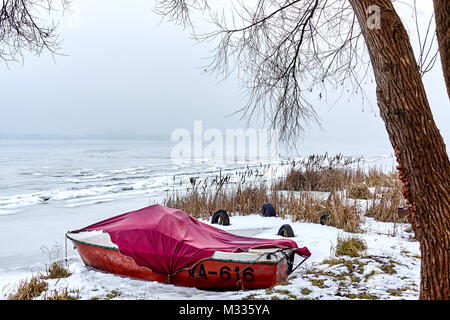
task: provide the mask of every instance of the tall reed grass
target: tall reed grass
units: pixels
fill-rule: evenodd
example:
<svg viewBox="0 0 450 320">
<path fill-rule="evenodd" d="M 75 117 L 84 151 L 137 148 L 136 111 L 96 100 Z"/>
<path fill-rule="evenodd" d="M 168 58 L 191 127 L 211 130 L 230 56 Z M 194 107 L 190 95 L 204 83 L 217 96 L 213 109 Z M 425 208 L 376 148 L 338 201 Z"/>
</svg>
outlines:
<svg viewBox="0 0 450 320">
<path fill-rule="evenodd" d="M 201 180 L 197 178 L 191 178 L 189 187 L 182 191 L 173 191 L 167 195 L 163 202 L 165 206 L 181 209 L 196 218 L 209 219 L 216 210 L 225 210 L 231 215 L 244 215 L 260 213 L 263 205 L 267 202 L 272 203 L 278 215 L 284 218 L 288 217 L 294 221 L 300 221 L 320 223 L 322 216 L 326 215 L 325 224 L 339 228 L 349 232 L 358 232 L 363 214 L 384 221 L 398 221 L 397 210 L 401 202 L 398 192 L 400 184 L 394 172 L 386 173 L 380 169 L 372 168 L 366 171 L 360 168 L 361 159 L 347 158 L 341 155 L 331 156 L 326 154 L 309 156 L 300 161 L 291 161 L 285 174 L 276 179 L 269 179 L 267 167 L 249 168 L 243 171 L 225 175 L 221 174 Z M 366 201 L 365 210 L 361 210 L 360 200 Z"/>
</svg>

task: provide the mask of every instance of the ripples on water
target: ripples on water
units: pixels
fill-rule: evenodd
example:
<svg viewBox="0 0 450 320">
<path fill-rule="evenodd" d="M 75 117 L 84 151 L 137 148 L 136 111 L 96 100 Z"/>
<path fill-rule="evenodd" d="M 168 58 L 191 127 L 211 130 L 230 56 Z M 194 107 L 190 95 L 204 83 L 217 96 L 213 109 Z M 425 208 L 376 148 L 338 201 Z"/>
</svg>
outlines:
<svg viewBox="0 0 450 320">
<path fill-rule="evenodd" d="M 182 165 L 173 164 L 169 157 L 172 146 L 171 142 L 149 141 L 0 141 L 0 215 L 21 213 L 26 207 L 58 201 L 66 208 L 112 201 L 120 198 L 137 196 L 149 193 L 159 192 L 177 187 L 184 187 L 180 181 L 189 181 L 190 176 L 214 175 L 219 172 L 233 171 L 239 168 L 246 168 L 248 163 L 234 163 L 227 165 L 212 161 L 199 161 Z"/>
</svg>

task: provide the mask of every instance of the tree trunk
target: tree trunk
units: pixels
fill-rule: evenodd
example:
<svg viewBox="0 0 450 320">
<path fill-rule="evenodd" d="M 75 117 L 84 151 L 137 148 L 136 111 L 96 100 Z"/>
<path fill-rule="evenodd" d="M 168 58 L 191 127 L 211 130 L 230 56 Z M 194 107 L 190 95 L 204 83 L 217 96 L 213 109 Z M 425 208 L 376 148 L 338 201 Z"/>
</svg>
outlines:
<svg viewBox="0 0 450 320">
<path fill-rule="evenodd" d="M 446 0 L 434 0 L 435 15 L 437 36 L 438 41 L 443 71 L 448 93 L 450 99 L 450 1 Z"/>
<path fill-rule="evenodd" d="M 408 202 L 410 220 L 420 245 L 422 257 L 420 295 L 420 299 L 450 299 L 450 221 L 449 217 L 450 199 L 450 164 L 444 141 L 434 121 L 410 41 L 406 31 L 390 0 L 349 0 L 359 21 L 370 56 L 377 86 L 377 99 L 380 112 L 399 163 L 399 178 L 404 182 L 403 193 Z M 377 5 L 381 10 L 381 28 L 373 29 L 367 22 L 369 18 L 368 7 Z"/>
</svg>

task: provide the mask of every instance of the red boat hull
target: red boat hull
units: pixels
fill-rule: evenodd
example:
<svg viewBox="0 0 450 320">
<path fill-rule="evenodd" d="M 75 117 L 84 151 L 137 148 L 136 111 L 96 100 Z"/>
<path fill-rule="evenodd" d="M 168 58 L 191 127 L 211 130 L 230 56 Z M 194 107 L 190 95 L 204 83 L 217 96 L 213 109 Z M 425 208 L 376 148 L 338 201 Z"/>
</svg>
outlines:
<svg viewBox="0 0 450 320">
<path fill-rule="evenodd" d="M 258 289 L 271 287 L 288 277 L 288 265 L 285 259 L 275 263 L 268 263 L 227 261 L 212 259 L 202 260 L 189 270 L 182 270 L 169 278 L 168 275 L 154 272 L 147 268 L 138 266 L 132 258 L 122 255 L 118 250 L 91 245 L 77 241 L 73 241 L 84 263 L 96 269 L 115 274 L 151 281 L 156 281 L 164 283 L 168 283 L 180 286 L 193 287 L 209 290 L 225 290 Z"/>
</svg>

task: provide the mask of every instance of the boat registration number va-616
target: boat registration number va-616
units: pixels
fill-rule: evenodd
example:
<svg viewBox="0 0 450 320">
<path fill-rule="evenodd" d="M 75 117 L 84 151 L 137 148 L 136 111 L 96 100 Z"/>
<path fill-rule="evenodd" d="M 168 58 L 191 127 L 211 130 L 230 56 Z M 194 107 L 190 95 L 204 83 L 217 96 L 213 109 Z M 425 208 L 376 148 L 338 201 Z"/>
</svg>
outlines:
<svg viewBox="0 0 450 320">
<path fill-rule="evenodd" d="M 223 280 L 227 281 L 232 279 L 237 281 L 241 280 L 250 281 L 254 281 L 254 271 L 251 267 L 247 267 L 241 268 L 238 266 L 234 268 L 227 266 L 223 266 L 217 271 L 207 271 L 203 263 L 198 266 L 199 267 L 195 266 L 188 271 L 190 277 L 204 278 L 206 281 L 208 278 L 208 276 L 219 276 Z"/>
</svg>

